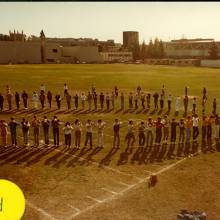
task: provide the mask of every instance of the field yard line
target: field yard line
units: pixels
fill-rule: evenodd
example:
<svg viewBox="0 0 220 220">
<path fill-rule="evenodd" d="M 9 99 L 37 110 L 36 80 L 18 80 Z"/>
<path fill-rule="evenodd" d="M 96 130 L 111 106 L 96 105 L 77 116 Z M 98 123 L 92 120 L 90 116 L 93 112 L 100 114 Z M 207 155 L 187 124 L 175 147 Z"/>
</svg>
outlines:
<svg viewBox="0 0 220 220">
<path fill-rule="evenodd" d="M 54 217 L 50 214 L 41 208 L 40 208 L 36 206 L 28 200 L 26 198 L 26 205 L 27 205 L 33 209 L 37 211 L 42 215 L 46 217 L 51 220 L 60 220 Z"/>
<path fill-rule="evenodd" d="M 116 192 L 103 187 L 104 188 L 100 188 L 103 190 L 112 194 L 116 194 L 114 195 L 120 194 Z"/>
<path fill-rule="evenodd" d="M 109 170 L 113 171 L 114 172 L 125 176 L 129 176 L 134 178 L 138 180 L 142 179 L 138 177 L 124 172 L 118 170 L 110 167 L 108 166 L 102 165 L 103 168 Z M 67 155 L 71 155 L 72 157 L 77 158 L 90 162 L 95 165 L 99 167 L 100 167 L 100 164 L 99 163 L 94 161 L 90 161 L 85 158 L 78 156 L 65 152 L 62 151 L 57 149 L 54 149 L 54 150 L 62 153 Z"/>
<path fill-rule="evenodd" d="M 147 178 L 144 178 L 139 181 L 136 183 L 132 185 L 131 185 L 118 193 L 106 198 L 107 199 L 102 200 L 102 202 L 98 203 L 97 203 L 86 208 L 80 212 L 75 214 L 71 216 L 67 219 L 65 220 L 71 220 L 78 216 L 87 212 L 95 208 L 104 203 L 106 203 L 119 198 L 131 190 L 144 182 L 149 179 L 149 175 Z M 155 173 L 157 175 L 162 173 L 174 167 L 180 163 L 186 160 L 188 158 L 184 158 L 162 169 Z"/>
<path fill-rule="evenodd" d="M 68 204 L 66 205 L 72 208 L 78 212 L 82 211 L 80 209 L 73 206 L 70 204 Z"/>
<path fill-rule="evenodd" d="M 127 186 L 131 186 L 131 184 L 123 183 L 125 182 L 117 181 L 113 180 L 113 182 L 118 183 L 116 184 Z"/>
<path fill-rule="evenodd" d="M 90 196 L 85 196 L 88 198 L 98 203 L 101 203 L 103 201 Z"/>
</svg>

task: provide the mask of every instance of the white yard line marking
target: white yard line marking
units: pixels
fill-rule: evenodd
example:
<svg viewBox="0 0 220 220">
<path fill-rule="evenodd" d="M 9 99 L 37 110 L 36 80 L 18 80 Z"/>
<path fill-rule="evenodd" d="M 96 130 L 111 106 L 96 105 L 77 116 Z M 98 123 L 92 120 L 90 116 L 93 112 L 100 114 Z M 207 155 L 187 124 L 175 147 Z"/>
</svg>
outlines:
<svg viewBox="0 0 220 220">
<path fill-rule="evenodd" d="M 42 215 L 45 217 L 46 217 L 50 220 L 60 220 L 54 217 L 50 214 L 41 208 L 40 208 L 36 206 L 28 200 L 26 198 L 26 205 L 27 205 L 33 209 L 37 211 Z"/>
<path fill-rule="evenodd" d="M 72 215 L 66 220 L 71 220 L 78 216 L 87 212 L 95 208 L 104 203 L 106 203 L 111 201 L 115 199 L 117 199 L 124 195 L 126 193 L 127 193 L 131 190 L 143 183 L 147 180 L 149 179 L 149 175 L 147 178 L 139 179 L 141 180 L 136 183 L 127 187 L 123 190 L 118 193 L 114 194 L 113 195 L 106 198 L 107 199 L 102 200 L 102 202 L 94 204 L 94 205 L 89 206 L 80 212 Z M 162 173 L 174 167 L 187 159 L 188 158 L 184 158 L 162 169 L 155 173 L 157 175 Z"/>
<path fill-rule="evenodd" d="M 81 210 L 80 209 L 75 207 L 70 204 L 68 204 L 66 205 L 70 207 L 75 210 L 77 211 L 75 212 L 80 212 Z"/>
<path fill-rule="evenodd" d="M 116 192 L 108 189 L 106 188 L 102 188 L 102 190 L 103 190 L 110 193 L 115 195 L 120 194 Z"/>
<path fill-rule="evenodd" d="M 129 184 L 119 181 L 114 181 L 113 179 L 114 182 L 120 185 L 127 186 L 127 187 L 132 185 L 130 184 Z"/>
<path fill-rule="evenodd" d="M 85 196 L 88 198 L 98 203 L 101 203 L 103 201 L 90 196 Z"/>
</svg>

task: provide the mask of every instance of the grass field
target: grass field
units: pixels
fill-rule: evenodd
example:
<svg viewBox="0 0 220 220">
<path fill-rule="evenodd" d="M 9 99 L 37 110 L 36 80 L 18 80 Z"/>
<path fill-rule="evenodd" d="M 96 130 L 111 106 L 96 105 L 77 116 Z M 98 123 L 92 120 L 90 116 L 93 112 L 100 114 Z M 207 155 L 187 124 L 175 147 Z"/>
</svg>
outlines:
<svg viewBox="0 0 220 220">
<path fill-rule="evenodd" d="M 51 119 L 55 114 L 63 122 L 69 121 L 73 122 L 77 117 L 84 123 L 89 118 L 96 122 L 101 117 L 107 124 L 105 131 L 105 149 L 95 147 L 91 149 L 83 147 L 85 132 L 83 131 L 81 149 L 67 149 L 62 145 L 58 148 L 45 148 L 28 150 L 22 147 L 18 148 L 0 148 L 0 178 L 12 180 L 23 190 L 26 200 L 26 208 L 23 220 L 43 220 L 51 219 L 55 220 L 90 219 L 108 220 L 112 219 L 129 220 L 174 220 L 180 209 L 203 210 L 208 214 L 208 219 L 215 220 L 220 219 L 220 197 L 218 193 L 220 182 L 220 155 L 217 151 L 201 153 L 194 157 L 186 157 L 182 154 L 178 154 L 177 149 L 181 150 L 181 146 L 177 145 L 174 152 L 176 156 L 168 157 L 169 147 L 164 148 L 159 161 L 149 149 L 139 150 L 136 138 L 135 147 L 127 152 L 124 141 L 128 119 L 133 119 L 136 125 L 142 120 L 146 120 L 150 115 L 154 118 L 158 117 L 158 112 L 152 114 L 152 108 L 148 112 L 139 110 L 133 111 L 118 111 L 120 102 L 116 100 L 116 110 L 108 112 L 94 111 L 90 112 L 82 111 L 66 110 L 66 105 L 63 101 L 61 110 L 51 109 L 26 111 L 22 109 L 18 111 L 5 111 L 0 113 L 0 117 L 8 120 L 13 115 L 19 122 L 23 116 L 31 121 L 35 113 L 41 118 L 46 115 Z M 25 89 L 30 94 L 34 91 L 38 91 L 42 83 L 54 94 L 59 92 L 63 95 L 63 84 L 67 83 L 71 94 L 85 92 L 91 89 L 93 83 L 96 87 L 98 93 L 102 91 L 112 91 L 115 85 L 126 94 L 131 91 L 135 93 L 137 85 L 141 86 L 144 91 L 149 92 L 160 91 L 164 83 L 166 95 L 170 93 L 174 96 L 183 96 L 185 85 L 189 87 L 189 95 L 198 97 L 199 112 L 201 116 L 201 104 L 202 88 L 206 87 L 208 92 L 207 113 L 211 113 L 213 97 L 220 101 L 220 86 L 219 69 L 191 67 L 176 67 L 120 64 L 104 65 L 86 65 L 12 65 L 0 66 L 0 92 L 5 93 L 5 86 L 10 84 L 11 90 L 21 92 Z M 112 149 L 112 125 L 115 117 L 124 122 L 121 131 L 121 144 L 120 149 Z M 147 188 L 146 179 L 152 171 L 159 174 L 159 181 L 156 187 L 152 189 Z M 19 143 L 22 144 L 22 136 L 19 128 Z M 167 105 L 165 101 L 165 108 L 161 115 L 167 111 Z M 182 109 L 177 117 L 183 117 Z M 170 117 L 174 117 L 174 111 L 170 111 Z M 94 145 L 96 142 L 96 135 L 94 131 Z M 129 107 L 126 99 L 126 109 Z M 32 129 L 29 137 L 32 139 Z M 61 132 L 61 140 L 63 143 L 63 136 Z M 192 104 L 190 99 L 190 109 Z"/>
</svg>

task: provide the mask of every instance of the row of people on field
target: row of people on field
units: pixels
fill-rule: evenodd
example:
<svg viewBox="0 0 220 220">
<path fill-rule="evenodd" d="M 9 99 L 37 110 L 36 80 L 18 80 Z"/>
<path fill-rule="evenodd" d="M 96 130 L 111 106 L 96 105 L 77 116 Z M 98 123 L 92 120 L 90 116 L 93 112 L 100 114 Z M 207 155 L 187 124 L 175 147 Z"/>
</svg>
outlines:
<svg viewBox="0 0 220 220">
<path fill-rule="evenodd" d="M 60 109 L 62 101 L 65 100 L 66 106 L 69 111 L 73 103 L 75 109 L 79 109 L 79 108 L 91 110 L 97 110 L 99 104 L 101 110 L 108 109 L 106 110 L 115 109 L 116 104 L 116 100 L 118 100 L 121 110 L 125 110 L 125 96 L 123 92 L 116 95 L 114 90 L 112 93 L 107 92 L 105 93 L 102 92 L 98 95 L 94 89 L 86 94 L 84 93 L 79 94 L 75 93 L 75 95 L 71 96 L 67 89 L 64 89 L 64 98 L 59 94 L 55 94 L 55 101 L 58 109 Z M 140 109 L 140 105 L 142 109 L 150 109 L 152 105 L 156 110 L 160 108 L 162 111 L 165 107 L 165 92 L 163 88 L 160 96 L 156 91 L 154 94 L 141 92 L 137 89 L 138 93 L 134 94 L 131 92 L 126 96 L 128 99 L 128 105 L 129 109 Z M 48 91 L 46 95 L 45 92 L 42 88 L 40 94 L 33 92 L 32 97 L 32 108 L 38 109 L 40 104 L 42 109 L 44 109 L 47 101 L 49 108 L 52 108 L 53 95 L 51 91 Z M 21 101 L 23 100 L 24 109 L 28 109 L 29 105 L 29 95 L 25 90 L 20 94 L 16 91 L 14 97 L 16 108 L 17 110 L 20 109 Z M 175 97 L 175 111 L 179 112 L 183 104 L 184 111 L 186 114 L 189 110 L 189 97 L 186 93 L 182 99 L 180 96 Z M 8 104 L 8 109 L 12 111 L 12 106 L 13 94 L 9 91 L 6 95 L 6 97 Z M 193 96 L 191 108 L 193 113 L 196 113 L 198 107 L 197 98 Z M 206 112 L 206 106 L 207 96 L 205 91 L 202 98 L 202 111 L 204 115 Z M 171 111 L 172 101 L 174 99 L 170 93 L 167 97 L 167 105 L 168 111 Z M 214 97 L 212 105 L 212 113 L 216 115 L 217 107 L 217 101 Z M 4 97 L 0 92 L 0 111 L 4 110 Z M 151 100 L 151 99 L 153 99 L 153 105 Z"/>
<path fill-rule="evenodd" d="M 179 130 L 179 143 L 190 143 L 191 139 L 197 141 L 200 131 L 201 126 L 202 140 L 210 142 L 212 137 L 212 125 L 215 124 L 215 137 L 219 140 L 220 128 L 220 116 L 203 116 L 202 121 L 195 113 L 195 115 L 180 119 L 179 121 L 174 118 L 171 121 L 166 114 L 163 118 L 158 117 L 156 121 L 149 117 L 146 122 L 142 121 L 138 124 L 138 129 L 130 119 L 127 126 L 127 132 L 125 139 L 127 147 L 134 146 L 136 138 L 136 128 L 138 132 L 138 140 L 139 146 L 152 146 L 154 141 L 156 145 L 160 145 L 163 142 L 167 143 L 169 139 L 172 144 L 175 144 L 177 138 L 178 128 Z M 18 122 L 12 117 L 10 122 L 8 123 L 4 120 L 0 120 L 2 143 L 5 147 L 7 143 L 8 126 L 10 129 L 12 145 L 17 146 L 17 127 L 21 126 L 23 135 L 24 145 L 28 145 L 29 143 L 30 126 L 33 130 L 34 144 L 39 147 L 40 130 L 40 126 L 43 131 L 44 141 L 45 145 L 49 145 L 49 128 L 52 127 L 54 146 L 59 146 L 60 132 L 60 128 L 63 124 L 56 116 L 50 121 L 45 115 L 43 120 L 38 119 L 36 115 L 31 122 L 24 118 L 21 122 Z M 71 146 L 72 132 L 74 130 L 75 147 L 80 147 L 82 132 L 83 128 L 85 128 L 85 147 L 88 143 L 92 148 L 93 144 L 93 138 L 94 128 L 97 128 L 97 147 L 104 147 L 104 131 L 107 123 L 99 119 L 96 123 L 89 120 L 84 124 L 77 119 L 73 124 L 66 122 L 64 127 L 62 127 L 65 139 L 65 146 Z M 118 119 L 116 119 L 112 126 L 113 128 L 113 147 L 120 147 L 120 130 L 123 123 Z"/>
</svg>

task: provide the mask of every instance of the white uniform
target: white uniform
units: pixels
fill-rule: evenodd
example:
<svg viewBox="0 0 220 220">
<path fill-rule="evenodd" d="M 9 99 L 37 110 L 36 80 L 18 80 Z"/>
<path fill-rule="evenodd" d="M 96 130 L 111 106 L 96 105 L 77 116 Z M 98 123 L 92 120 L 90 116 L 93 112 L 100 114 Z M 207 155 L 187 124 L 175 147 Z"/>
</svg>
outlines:
<svg viewBox="0 0 220 220">
<path fill-rule="evenodd" d="M 180 110 L 180 97 L 178 97 L 180 96 L 176 97 L 175 110 L 178 111 Z"/>
</svg>

